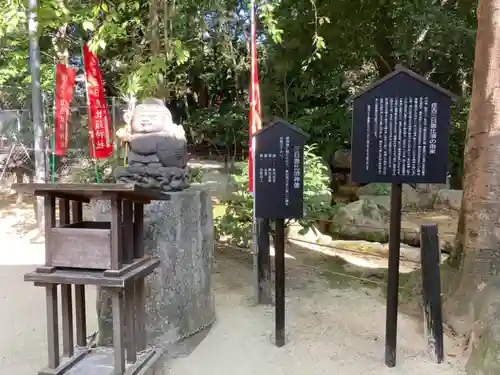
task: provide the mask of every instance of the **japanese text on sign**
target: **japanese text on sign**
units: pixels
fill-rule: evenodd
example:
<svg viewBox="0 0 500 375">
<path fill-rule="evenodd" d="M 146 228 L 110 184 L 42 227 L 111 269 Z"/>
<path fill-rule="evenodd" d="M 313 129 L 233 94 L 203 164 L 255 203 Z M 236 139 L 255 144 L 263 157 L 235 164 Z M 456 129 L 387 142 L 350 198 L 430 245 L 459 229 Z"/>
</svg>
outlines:
<svg viewBox="0 0 500 375">
<path fill-rule="evenodd" d="M 300 150 L 300 146 L 294 146 L 293 165 L 293 170 L 294 176 L 293 183 L 294 189 L 300 189 L 301 184 L 301 180 L 300 159 L 301 154 Z"/>
<path fill-rule="evenodd" d="M 438 103 L 434 102 L 429 105 L 429 97 L 376 97 L 373 105 L 367 105 L 367 112 L 365 168 L 369 170 L 371 154 L 369 150 L 372 139 L 377 143 L 377 170 L 379 175 L 406 176 L 425 176 L 427 166 L 426 162 L 428 154 L 436 154 Z M 428 124 L 429 114 L 430 116 L 430 130 Z"/>
<path fill-rule="evenodd" d="M 269 153 L 265 153 L 263 154 L 259 154 L 259 158 L 262 159 L 273 162 L 273 166 L 264 168 L 260 167 L 259 168 L 258 175 L 259 173 L 259 179 L 261 183 L 265 182 L 270 183 L 276 183 L 276 167 L 274 162 L 275 162 L 277 156 L 278 155 Z"/>
<path fill-rule="evenodd" d="M 284 187 L 285 185 L 285 196 L 284 203 L 285 201 L 285 206 L 288 207 L 290 203 L 290 193 L 289 189 L 290 171 L 289 159 L 290 153 L 290 138 L 291 137 L 288 136 L 284 137 L 284 150 L 285 172 L 285 177 L 284 175 L 285 182 Z M 283 143 L 283 137 L 280 137 L 280 147 Z M 280 149 L 280 154 L 282 154 L 281 147 Z"/>
<path fill-rule="evenodd" d="M 254 195 L 255 213 L 257 217 L 268 218 L 303 218 L 303 193 L 304 145 L 307 135 L 292 125 L 278 121 L 259 131 L 254 135 L 256 142 L 254 165 L 255 175 Z"/>
</svg>

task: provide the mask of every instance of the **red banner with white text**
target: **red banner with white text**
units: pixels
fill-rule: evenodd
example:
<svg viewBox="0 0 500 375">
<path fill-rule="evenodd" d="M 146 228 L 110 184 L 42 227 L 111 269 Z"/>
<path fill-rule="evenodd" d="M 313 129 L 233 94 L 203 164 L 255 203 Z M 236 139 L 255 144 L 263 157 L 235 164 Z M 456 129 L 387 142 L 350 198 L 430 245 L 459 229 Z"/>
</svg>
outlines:
<svg viewBox="0 0 500 375">
<path fill-rule="evenodd" d="M 83 53 L 88 101 L 89 113 L 90 117 L 89 122 L 89 141 L 90 155 L 92 159 L 108 158 L 113 152 L 113 148 L 112 125 L 110 120 L 110 116 L 104 92 L 104 85 L 101 73 L 99 69 L 99 64 L 97 56 L 91 52 L 85 42 L 83 45 Z"/>
<path fill-rule="evenodd" d="M 54 139 L 53 152 L 57 155 L 64 155 L 67 153 L 69 140 L 69 133 L 68 124 L 70 113 L 70 104 L 72 99 L 76 74 L 76 70 L 63 64 L 56 64 L 55 106 L 54 111 Z"/>
<path fill-rule="evenodd" d="M 255 141 L 252 136 L 256 132 L 261 129 L 261 116 L 260 93 L 258 73 L 257 44 L 256 46 L 256 26 L 255 7 L 252 1 L 251 18 L 251 31 L 250 46 L 251 64 L 250 71 L 251 75 L 250 80 L 249 100 L 250 104 L 249 121 L 249 192 L 253 194 L 253 165 L 255 145 Z"/>
</svg>

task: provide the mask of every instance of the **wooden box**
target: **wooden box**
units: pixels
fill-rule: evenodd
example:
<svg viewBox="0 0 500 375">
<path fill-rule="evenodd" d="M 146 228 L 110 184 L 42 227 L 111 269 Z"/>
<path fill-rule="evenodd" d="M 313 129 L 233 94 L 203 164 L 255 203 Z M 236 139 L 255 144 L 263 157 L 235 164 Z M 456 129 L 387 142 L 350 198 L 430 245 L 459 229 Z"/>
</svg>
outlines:
<svg viewBox="0 0 500 375">
<path fill-rule="evenodd" d="M 47 265 L 55 267 L 79 268 L 104 270 L 111 268 L 111 227 L 110 222 L 84 221 L 74 223 L 52 228 L 48 241 L 50 258 Z"/>
</svg>

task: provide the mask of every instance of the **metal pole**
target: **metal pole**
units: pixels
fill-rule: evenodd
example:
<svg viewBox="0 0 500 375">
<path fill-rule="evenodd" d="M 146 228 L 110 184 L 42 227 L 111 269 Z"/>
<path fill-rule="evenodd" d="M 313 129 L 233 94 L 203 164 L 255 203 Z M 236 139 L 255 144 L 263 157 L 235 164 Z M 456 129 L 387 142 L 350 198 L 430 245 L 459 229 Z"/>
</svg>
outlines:
<svg viewBox="0 0 500 375">
<path fill-rule="evenodd" d="M 386 332 L 385 355 L 385 363 L 388 367 L 392 368 L 396 366 L 397 332 L 398 299 L 399 285 L 400 240 L 402 207 L 402 184 L 391 184 L 390 218 L 388 274 L 387 289 Z"/>
<path fill-rule="evenodd" d="M 29 0 L 29 17 L 28 21 L 29 37 L 29 42 L 30 68 L 32 80 L 32 113 L 34 133 L 35 174 L 35 183 L 46 183 L 46 178 L 45 149 L 44 144 L 44 132 L 42 122 L 42 102 L 40 84 L 40 55 L 37 32 L 37 19 L 38 0 Z M 43 197 L 37 197 L 37 221 L 39 229 L 43 230 Z"/>
<path fill-rule="evenodd" d="M 285 228 L 284 219 L 275 219 L 275 229 L 276 233 L 275 238 L 275 311 L 275 343 L 276 347 L 281 347 L 285 345 Z"/>
</svg>

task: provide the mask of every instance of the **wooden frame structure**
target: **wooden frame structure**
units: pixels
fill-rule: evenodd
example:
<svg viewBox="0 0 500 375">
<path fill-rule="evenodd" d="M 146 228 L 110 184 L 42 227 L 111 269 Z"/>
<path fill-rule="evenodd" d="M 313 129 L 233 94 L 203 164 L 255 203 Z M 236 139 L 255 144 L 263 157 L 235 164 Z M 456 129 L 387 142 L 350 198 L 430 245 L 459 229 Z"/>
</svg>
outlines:
<svg viewBox="0 0 500 375">
<path fill-rule="evenodd" d="M 47 330 L 48 350 L 48 366 L 38 375 L 145 375 L 153 372 L 154 365 L 162 354 L 154 349 L 146 350 L 145 315 L 145 279 L 159 264 L 159 259 L 144 255 L 143 243 L 144 205 L 154 199 L 169 199 L 169 196 L 155 190 L 142 188 L 134 185 L 108 184 L 20 184 L 13 186 L 16 190 L 44 197 L 45 233 L 45 265 L 24 276 L 25 281 L 34 282 L 35 286 L 45 287 L 46 293 Z M 98 349 L 87 348 L 86 336 L 85 285 L 99 286 L 111 294 L 113 323 L 113 351 L 103 359 Z M 91 199 L 109 200 L 111 205 L 111 222 L 83 221 L 82 203 Z M 62 322 L 62 357 L 59 349 L 58 285 L 60 286 Z M 59 220 L 56 226 L 56 199 L 58 200 Z M 74 337 L 74 327 L 76 331 L 76 347 Z M 73 292 L 75 305 L 73 308 Z"/>
</svg>

